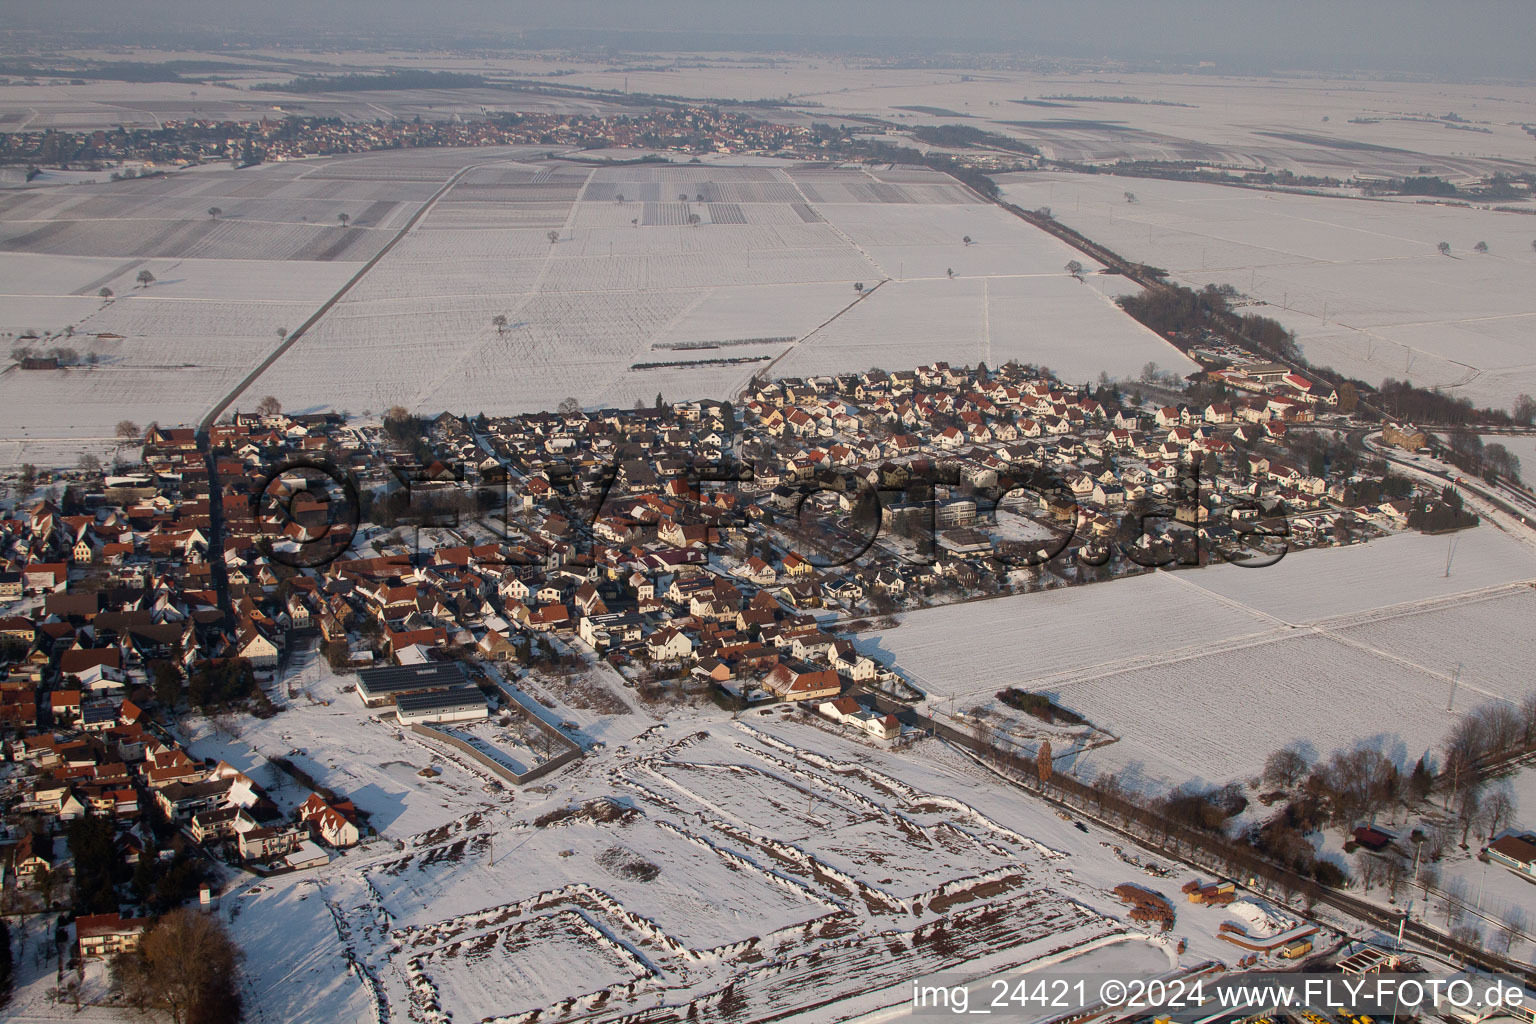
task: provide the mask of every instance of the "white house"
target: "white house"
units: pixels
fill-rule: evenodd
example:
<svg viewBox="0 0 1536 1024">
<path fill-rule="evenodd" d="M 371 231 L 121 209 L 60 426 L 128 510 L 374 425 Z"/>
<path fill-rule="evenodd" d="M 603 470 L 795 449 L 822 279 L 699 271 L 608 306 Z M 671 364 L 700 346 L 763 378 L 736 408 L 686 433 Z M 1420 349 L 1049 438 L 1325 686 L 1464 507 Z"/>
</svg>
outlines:
<svg viewBox="0 0 1536 1024">
<path fill-rule="evenodd" d="M 300 819 L 310 824 L 313 830 L 329 845 L 336 848 L 351 847 L 359 841 L 359 830 L 349 817 L 328 803 L 318 794 L 313 793 L 298 809 Z"/>
<path fill-rule="evenodd" d="M 893 715 L 865 709 L 850 697 L 841 697 L 834 700 L 825 701 L 818 706 L 820 713 L 842 724 L 857 728 L 874 738 L 885 740 L 893 739 L 901 733 L 900 721 Z"/>
<path fill-rule="evenodd" d="M 653 659 L 665 661 L 677 660 L 687 657 L 692 653 L 693 643 L 685 634 L 674 628 L 669 626 L 657 630 L 646 638 L 647 649 Z"/>
</svg>

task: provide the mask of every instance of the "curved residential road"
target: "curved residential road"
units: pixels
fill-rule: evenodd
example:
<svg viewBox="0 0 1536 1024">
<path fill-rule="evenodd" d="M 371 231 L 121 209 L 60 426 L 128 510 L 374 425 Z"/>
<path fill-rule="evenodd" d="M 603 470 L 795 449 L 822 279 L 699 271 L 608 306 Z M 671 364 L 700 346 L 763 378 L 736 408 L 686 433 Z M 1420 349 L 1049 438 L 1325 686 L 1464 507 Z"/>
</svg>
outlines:
<svg viewBox="0 0 1536 1024">
<path fill-rule="evenodd" d="M 1374 428 L 1356 429 L 1346 432 L 1348 445 L 1365 454 L 1381 458 L 1422 478 L 1426 477 L 1468 491 L 1511 518 L 1514 522 L 1536 532 L 1536 504 L 1514 494 L 1490 489 L 1483 480 L 1460 470 L 1448 471 L 1411 458 L 1400 457 L 1385 449 L 1385 445 L 1368 443 L 1368 438 L 1380 432 Z M 1526 501 L 1524 507 L 1517 501 Z"/>
</svg>

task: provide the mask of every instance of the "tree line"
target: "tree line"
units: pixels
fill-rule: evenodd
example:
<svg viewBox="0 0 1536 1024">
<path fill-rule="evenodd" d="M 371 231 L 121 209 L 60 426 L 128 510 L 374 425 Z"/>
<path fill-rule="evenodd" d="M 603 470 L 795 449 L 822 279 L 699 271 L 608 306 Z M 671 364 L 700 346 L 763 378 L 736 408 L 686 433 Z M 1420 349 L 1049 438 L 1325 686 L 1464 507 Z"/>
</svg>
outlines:
<svg viewBox="0 0 1536 1024">
<path fill-rule="evenodd" d="M 1165 337 L 1197 335 L 1207 332 L 1234 335 L 1253 349 L 1283 361 L 1295 362 L 1300 360 L 1300 352 L 1293 334 L 1275 320 L 1255 314 L 1237 314 L 1229 302 L 1239 294 L 1232 285 L 1208 285 L 1198 291 L 1181 285 L 1166 283 L 1160 287 L 1121 297 L 1117 303 L 1133 318 Z"/>
<path fill-rule="evenodd" d="M 1536 400 L 1525 394 L 1516 401 L 1516 415 L 1494 408 L 1476 408 L 1471 401 L 1438 391 L 1417 387 L 1409 381 L 1389 377 L 1384 380 L 1378 390 L 1380 408 L 1396 418 L 1421 424 L 1458 425 L 1481 424 L 1508 426 L 1529 423 L 1536 414 Z"/>
</svg>

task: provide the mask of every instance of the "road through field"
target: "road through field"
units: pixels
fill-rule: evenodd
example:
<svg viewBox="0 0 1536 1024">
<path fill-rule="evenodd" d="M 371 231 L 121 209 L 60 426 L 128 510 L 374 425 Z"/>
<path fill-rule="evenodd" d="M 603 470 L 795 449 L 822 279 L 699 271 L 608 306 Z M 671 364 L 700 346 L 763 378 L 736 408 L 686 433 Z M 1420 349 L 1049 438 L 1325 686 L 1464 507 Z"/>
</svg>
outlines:
<svg viewBox="0 0 1536 1024">
<path fill-rule="evenodd" d="M 460 179 L 465 174 L 472 169 L 500 162 L 513 162 L 503 158 L 498 160 L 469 163 L 455 171 L 440 188 L 419 207 L 399 230 L 347 281 L 308 318 L 282 340 L 268 356 L 221 398 L 200 422 L 197 430 L 204 436 L 225 410 L 317 323 L 391 251 Z"/>
</svg>

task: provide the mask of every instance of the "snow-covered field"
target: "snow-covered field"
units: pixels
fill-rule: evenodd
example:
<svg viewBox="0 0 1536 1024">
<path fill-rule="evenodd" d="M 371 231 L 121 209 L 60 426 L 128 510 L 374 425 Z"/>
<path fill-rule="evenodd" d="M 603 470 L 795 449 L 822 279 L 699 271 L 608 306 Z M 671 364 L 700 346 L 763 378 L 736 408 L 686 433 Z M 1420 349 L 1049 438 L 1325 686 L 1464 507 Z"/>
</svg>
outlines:
<svg viewBox="0 0 1536 1024">
<path fill-rule="evenodd" d="M 914 365 L 940 358 L 959 363 L 996 365 L 1013 359 L 1045 366 L 1064 379 L 1080 383 L 1093 380 L 1101 370 L 1116 378 L 1133 378 L 1149 359 L 1176 372 L 1187 373 L 1196 365 L 1123 314 L 1108 298 L 1062 273 L 1041 276 L 945 277 L 889 281 L 818 333 L 800 342 L 775 369 L 786 375 L 825 374 L 872 366 Z M 1072 255 L 1063 251 L 1063 264 Z"/>
<path fill-rule="evenodd" d="M 0 297 L 0 310 L 8 330 L 41 336 L 20 343 L 43 351 L 57 346 L 74 348 L 83 359 L 94 355 L 97 365 L 55 370 L 23 370 L 10 362 L 0 374 L 0 436 L 14 440 L 112 437 L 117 421 L 192 423 L 278 343 L 277 329 L 296 327 L 357 270 L 356 263 L 181 259 L 106 259 L 0 252 L 0 276 L 16 272 L 1 288 L 49 289 L 51 319 L 41 319 L 36 299 Z M 156 280 L 146 288 L 136 284 L 137 274 L 147 270 Z M 104 286 L 114 293 L 109 299 L 96 294 Z"/>
<path fill-rule="evenodd" d="M 1002 133 L 1035 145 L 1049 158 L 1089 162 L 1130 159 L 1199 161 L 1222 166 L 1350 177 L 1356 171 L 1401 175 L 1424 173 L 1456 176 L 1492 173 L 1512 157 L 1529 153 L 1529 140 L 1519 126 L 1536 121 L 1536 91 L 1528 83 L 1464 84 L 1286 76 L 1243 78 L 1213 74 L 1151 74 L 1104 68 L 1017 70 L 958 68 L 888 68 L 867 61 L 777 56 L 772 60 L 744 60 L 734 55 L 706 61 L 691 55 L 673 65 L 644 70 L 595 63 L 557 65 L 573 84 L 676 95 L 789 101 L 785 111 L 809 121 L 837 122 L 839 115 L 876 116 L 901 126 L 962 124 Z M 1437 117 L 1450 110 L 1465 118 L 1460 131 Z"/>
<path fill-rule="evenodd" d="M 488 149 L 368 155 L 231 170 L 201 170 L 155 179 L 35 189 L 0 197 L 0 327 L 40 350 L 64 344 L 101 361 L 94 371 L 6 371 L 0 375 L 0 438 L 23 440 L 110 437 L 117 421 L 193 423 L 277 345 L 278 328 L 293 330 L 337 292 L 452 175 L 471 165 L 385 257 L 236 402 L 274 393 L 288 409 L 375 412 L 397 403 L 421 411 L 515 412 L 546 408 L 568 394 L 591 406 L 734 394 L 754 373 L 811 374 L 947 360 L 1037 362 L 1075 379 L 1131 375 L 1149 359 L 1174 368 L 1189 365 L 1175 351 L 1062 270 L 1075 253 L 936 172 L 906 168 L 843 169 L 759 161 L 603 168 L 528 159 L 517 149 Z M 137 287 L 142 270 L 156 282 Z"/>
<path fill-rule="evenodd" d="M 1280 194 L 1210 185 L 1115 177 L 1050 173 L 1005 176 L 1005 195 L 1026 208 L 1049 206 L 1058 219 L 1130 258 L 1161 266 L 1190 285 L 1229 284 L 1266 303 L 1251 310 L 1276 319 L 1295 331 L 1308 360 L 1376 384 L 1386 377 L 1407 378 L 1422 386 L 1443 387 L 1478 404 L 1508 408 L 1519 393 L 1536 393 L 1536 219 L 1518 214 L 1403 200 L 1379 201 Z M 1452 246 L 1449 258 L 1436 251 L 1441 240 Z M 1478 241 L 1489 244 L 1486 254 L 1473 251 Z M 1137 203 L 1127 203 L 1124 192 L 1134 192 Z"/>
<path fill-rule="evenodd" d="M 0 458 L 69 463 L 77 445 L 111 438 L 118 421 L 194 423 L 278 344 L 277 331 L 295 329 L 351 278 L 451 174 L 474 160 L 508 160 L 519 151 L 500 149 L 390 154 L 383 167 L 362 157 L 268 165 L 242 170 L 202 168 L 165 177 L 15 190 L 0 195 L 0 329 L 9 349 L 66 347 L 97 360 L 93 368 L 23 371 L 7 360 L 0 369 L 0 442 Z M 155 278 L 146 288 L 137 279 L 145 271 Z"/>
<path fill-rule="evenodd" d="M 1355 170 L 1397 174 L 1475 174 L 1508 167 L 1507 160 L 1529 151 L 1520 125 L 1536 122 L 1536 88 L 1512 80 L 1458 83 L 1353 77 L 1342 79 L 1282 75 L 1242 78 L 1206 72 L 1153 74 L 1051 61 L 1032 68 L 892 68 L 882 60 L 747 54 L 654 55 L 645 69 L 577 55 L 326 52 L 327 65 L 373 73 L 385 62 L 412 69 L 539 78 L 556 74 L 568 84 L 630 93 L 787 102 L 775 115 L 794 120 L 844 123 L 842 115 L 873 116 L 902 127 L 963 122 L 1031 142 L 1049 157 L 1087 162 L 1131 158 L 1206 161 L 1220 165 L 1349 176 Z M 194 83 L 8 84 L 0 87 L 0 125 L 8 130 L 85 129 L 123 125 L 156 126 L 162 118 L 206 117 L 215 120 L 249 117 L 253 109 L 293 103 L 291 94 L 263 92 L 260 85 L 314 68 L 290 51 L 276 49 L 250 54 L 251 65 L 223 53 L 137 51 L 142 59 L 229 63 L 228 89 L 197 89 Z M 305 112 L 354 120 L 477 117 L 487 110 L 616 114 L 630 111 L 598 97 L 564 96 L 486 88 L 314 93 L 304 95 Z M 1454 124 L 1439 118 L 1452 110 L 1465 120 Z M 120 54 L 97 52 L 94 59 L 120 59 Z"/>
<path fill-rule="evenodd" d="M 1010 685 L 1043 692 L 1121 739 L 1083 757 L 1090 770 L 1122 770 L 1151 781 L 1226 781 L 1255 774 L 1271 750 L 1301 740 L 1323 756 L 1362 739 L 1380 739 L 1387 753 L 1407 765 L 1442 739 L 1457 712 L 1489 699 L 1519 699 L 1533 687 L 1526 666 L 1536 654 L 1529 627 L 1535 607 L 1536 557 L 1490 524 L 1457 536 L 1451 576 L 1444 576 L 1448 539 L 1405 534 L 1346 549 L 1295 553 L 1265 570 L 1220 566 L 907 613 L 897 628 L 865 634 L 859 642 L 907 671 L 940 711 L 990 705 L 993 693 Z"/>
<path fill-rule="evenodd" d="M 1087 380 L 1102 370 L 1128 375 L 1149 359 L 1182 366 L 1179 354 L 1062 271 L 1072 251 L 931 171 L 715 165 L 556 169 L 531 184 L 482 184 L 467 176 L 327 317 L 253 386 L 299 408 L 335 407 L 340 394 L 354 411 L 399 404 L 428 413 L 446 409 L 515 412 L 548 407 L 552 395 L 573 395 L 588 405 L 631 405 L 636 399 L 728 396 L 756 372 L 798 375 L 947 360 L 1029 360 Z M 441 218 L 467 188 L 473 210 L 494 199 L 498 213 L 481 225 L 463 217 Z M 747 357 L 746 363 L 631 369 L 635 363 Z M 526 203 L 548 219 L 516 227 L 506 211 Z M 676 349 L 678 342 L 745 342 L 711 349 Z M 875 292 L 857 302 L 856 281 Z M 496 313 L 509 317 L 505 330 L 491 326 Z"/>
<path fill-rule="evenodd" d="M 1134 375 L 1147 360 L 1178 370 L 1187 362 L 1100 297 L 1105 281 L 1071 282 L 1060 270 L 1076 254 L 938 175 L 908 168 L 839 170 L 717 155 L 697 165 L 594 168 L 544 161 L 537 150 L 416 150 L 311 160 L 234 171 L 209 167 L 158 178 L 22 189 L 0 195 L 0 332 L 39 331 L 46 347 L 66 325 L 153 341 L 100 355 L 119 368 L 191 365 L 157 403 L 153 381 L 125 375 L 21 385 L 0 376 L 0 397 L 16 419 L 0 421 L 0 439 L 98 436 L 119 419 L 191 420 L 270 350 L 276 333 L 335 293 L 331 273 L 356 270 L 455 172 L 476 163 L 379 265 L 240 400 L 275 392 L 290 408 L 526 411 L 571 395 L 590 405 L 731 394 L 755 372 L 799 374 L 924 362 L 1024 359 L 1077 379 Z M 1311 198 L 1147 180 L 1044 174 L 1019 177 L 1008 190 L 1024 206 L 1046 205 L 1090 235 L 1193 281 L 1227 280 L 1271 303 L 1261 308 L 1299 330 L 1310 358 L 1371 380 L 1400 375 L 1501 405 L 1536 386 L 1530 347 L 1530 218 L 1450 207 Z M 1065 159 L 1182 158 L 1310 172 L 1475 174 L 1523 138 L 1516 126 L 1536 119 L 1536 93 L 1512 85 L 1490 90 L 1189 76 L 963 73 L 795 61 L 708 61 L 627 78 L 600 65 L 560 64 L 573 84 L 749 98 L 790 94 L 808 105 L 784 118 L 874 114 L 902 126 L 964 122 L 1013 135 Z M 128 97 L 139 96 L 134 120 L 220 105 L 156 83 L 108 97 L 95 87 L 0 86 L 0 106 L 18 126 L 124 119 Z M 124 302 L 138 268 L 165 275 L 226 260 L 261 270 L 198 294 L 209 305 L 170 312 Z M 422 101 L 469 114 L 485 96 L 470 90 L 458 96 L 313 96 L 313 109 L 369 118 Z M 763 343 L 692 351 L 686 358 L 736 357 L 751 361 L 632 369 L 678 341 L 746 341 Z M 1417 112 L 1449 104 L 1492 134 L 1456 131 Z M 508 95 L 495 102 L 596 111 L 601 101 Z M 93 295 L 110 280 L 123 308 L 107 316 Z M 293 266 L 304 280 L 275 294 L 265 286 Z M 94 261 L 89 276 L 52 273 L 72 259 Z M 857 281 L 878 289 L 845 312 Z M 461 68 L 459 57 L 433 54 L 424 66 Z M 530 58 L 507 68 L 521 74 L 544 64 Z M 1439 240 L 1451 242 L 1454 260 L 1433 251 Z"/>
</svg>

